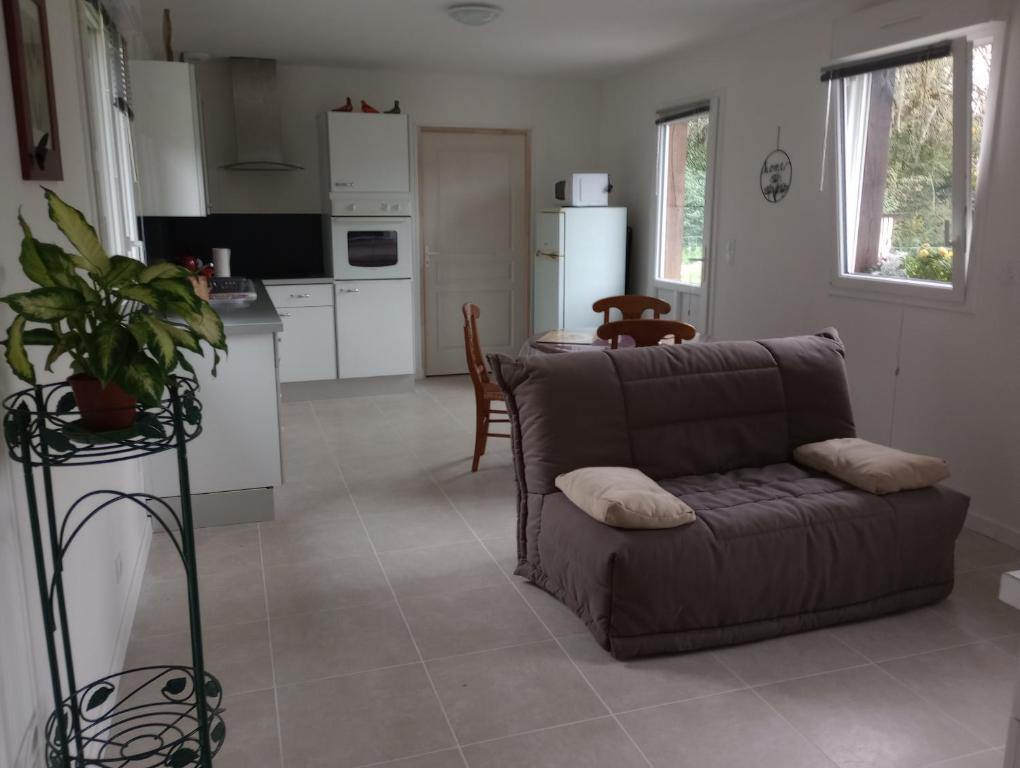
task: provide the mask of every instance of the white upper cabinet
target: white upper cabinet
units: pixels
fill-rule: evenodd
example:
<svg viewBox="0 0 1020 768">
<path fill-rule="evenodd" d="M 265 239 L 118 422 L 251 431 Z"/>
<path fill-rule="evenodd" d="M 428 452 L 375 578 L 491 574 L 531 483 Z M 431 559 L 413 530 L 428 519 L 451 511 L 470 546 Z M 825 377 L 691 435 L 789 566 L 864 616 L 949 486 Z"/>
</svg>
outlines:
<svg viewBox="0 0 1020 768">
<path fill-rule="evenodd" d="M 140 193 L 141 213 L 147 216 L 205 216 L 208 212 L 200 110 L 193 65 L 187 63 L 137 60 L 130 63 L 134 116 L 132 132 Z"/>
<path fill-rule="evenodd" d="M 410 193 L 409 129 L 407 115 L 399 115 L 331 112 L 327 114 L 331 193 Z"/>
</svg>

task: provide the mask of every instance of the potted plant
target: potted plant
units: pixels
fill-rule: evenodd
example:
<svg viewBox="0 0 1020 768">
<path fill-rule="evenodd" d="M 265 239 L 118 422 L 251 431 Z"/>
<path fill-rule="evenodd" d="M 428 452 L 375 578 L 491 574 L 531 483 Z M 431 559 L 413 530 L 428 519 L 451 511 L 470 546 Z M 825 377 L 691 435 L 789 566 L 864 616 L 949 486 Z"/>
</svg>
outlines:
<svg viewBox="0 0 1020 768">
<path fill-rule="evenodd" d="M 50 371 L 54 362 L 66 354 L 71 358 L 70 384 L 85 428 L 98 433 L 131 427 L 137 415 L 137 402 L 146 407 L 158 406 L 170 376 L 180 369 L 195 373 L 182 351 L 203 354 L 202 343 L 209 344 L 213 353 L 213 375 L 226 344 L 222 322 L 208 302 L 196 295 L 186 269 L 166 262 L 147 266 L 134 259 L 106 253 L 96 233 L 84 216 L 49 189 L 45 189 L 50 217 L 74 248 L 70 254 L 57 244 L 38 242 L 19 213 L 19 222 L 24 233 L 20 261 L 24 273 L 38 288 L 0 298 L 17 313 L 4 342 L 7 362 L 18 377 L 33 385 L 36 381 L 35 368 L 27 354 L 27 346 L 49 347 L 44 367 Z"/>
</svg>

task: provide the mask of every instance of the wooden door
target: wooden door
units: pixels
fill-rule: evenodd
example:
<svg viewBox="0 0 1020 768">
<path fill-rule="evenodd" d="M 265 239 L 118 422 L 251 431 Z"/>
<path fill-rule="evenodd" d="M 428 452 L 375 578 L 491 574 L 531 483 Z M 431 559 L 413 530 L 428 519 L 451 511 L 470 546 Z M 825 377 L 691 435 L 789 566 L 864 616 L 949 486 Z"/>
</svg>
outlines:
<svg viewBox="0 0 1020 768">
<path fill-rule="evenodd" d="M 466 373 L 461 306 L 470 301 L 480 306 L 479 335 L 484 351 L 516 354 L 528 333 L 528 266 L 530 250 L 528 175 L 528 137 L 525 132 L 422 129 L 421 140 L 421 196 L 425 340 L 425 375 Z"/>
</svg>

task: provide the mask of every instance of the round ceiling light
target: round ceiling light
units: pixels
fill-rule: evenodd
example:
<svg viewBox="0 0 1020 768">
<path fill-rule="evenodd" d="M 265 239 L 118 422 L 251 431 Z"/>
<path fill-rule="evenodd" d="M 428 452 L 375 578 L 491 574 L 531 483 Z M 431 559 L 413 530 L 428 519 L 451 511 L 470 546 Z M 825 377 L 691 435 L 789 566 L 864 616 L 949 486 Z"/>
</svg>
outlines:
<svg viewBox="0 0 1020 768">
<path fill-rule="evenodd" d="M 503 9 L 497 5 L 473 3 L 458 3 L 450 6 L 446 9 L 449 16 L 458 22 L 470 26 L 481 26 L 489 23 L 495 19 L 501 14 Z"/>
</svg>

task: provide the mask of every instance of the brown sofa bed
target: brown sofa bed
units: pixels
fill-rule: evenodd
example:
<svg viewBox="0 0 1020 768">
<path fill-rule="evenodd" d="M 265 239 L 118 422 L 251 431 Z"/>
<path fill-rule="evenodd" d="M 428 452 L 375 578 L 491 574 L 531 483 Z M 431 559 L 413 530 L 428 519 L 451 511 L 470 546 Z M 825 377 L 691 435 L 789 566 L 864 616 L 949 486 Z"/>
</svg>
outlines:
<svg viewBox="0 0 1020 768">
<path fill-rule="evenodd" d="M 490 360 L 511 414 L 519 502 L 518 573 L 561 600 L 581 618 L 601 645 L 619 659 L 744 642 L 905 610 L 944 599 L 954 586 L 954 542 L 962 527 L 969 501 L 966 496 L 941 486 L 877 496 L 792 463 L 792 451 L 801 444 L 855 435 L 841 343 L 834 329 L 813 336 L 513 358 L 493 355 Z M 553 484 L 559 474 L 591 465 L 637 467 L 697 511 L 695 523 L 659 530 L 628 530 L 600 524 L 571 503 Z"/>
</svg>

